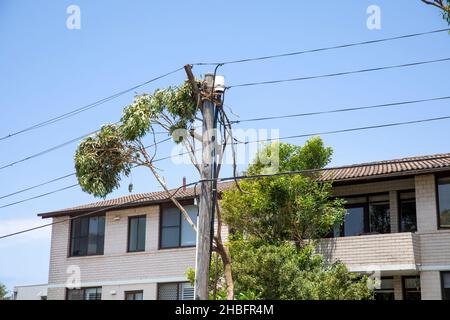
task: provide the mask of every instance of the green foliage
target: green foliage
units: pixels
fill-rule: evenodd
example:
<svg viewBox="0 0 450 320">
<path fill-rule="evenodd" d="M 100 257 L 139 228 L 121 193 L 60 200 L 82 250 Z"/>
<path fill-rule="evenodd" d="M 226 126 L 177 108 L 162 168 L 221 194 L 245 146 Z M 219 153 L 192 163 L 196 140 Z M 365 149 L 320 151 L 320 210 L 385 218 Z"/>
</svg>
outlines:
<svg viewBox="0 0 450 320">
<path fill-rule="evenodd" d="M 0 284 L 0 300 L 8 300 L 10 299 L 8 295 L 8 291 L 5 285 L 1 283 Z"/>
<path fill-rule="evenodd" d="M 225 283 L 223 276 L 223 265 L 220 259 L 217 259 L 218 255 L 214 252 L 212 256 L 210 268 L 209 289 L 209 300 L 227 300 L 227 295 Z M 235 300 L 259 300 L 261 295 L 252 289 L 247 289 L 244 291 L 235 291 Z M 191 285 L 194 286 L 195 276 L 195 271 L 193 268 L 189 268 L 186 273 L 187 278 Z"/>
<path fill-rule="evenodd" d="M 229 227 L 234 230 L 273 243 L 280 241 L 292 240 L 300 244 L 306 239 L 317 239 L 329 233 L 335 225 L 340 224 L 345 213 L 342 200 L 330 200 L 332 194 L 331 183 L 318 183 L 314 175 L 287 175 L 282 176 L 242 181 L 240 186 L 247 193 L 242 193 L 238 190 L 231 190 L 224 192 L 222 204 L 224 218 Z M 300 147 L 283 143 L 279 145 L 280 155 L 280 171 L 287 171 L 322 168 L 330 161 L 332 150 L 323 146 L 321 138 L 313 138 L 306 143 L 304 147 Z M 249 174 L 257 174 L 263 170 L 265 166 L 256 160 L 249 168 Z M 273 149 L 269 145 L 260 152 L 266 153 Z"/>
<path fill-rule="evenodd" d="M 233 277 L 236 292 L 255 292 L 260 299 L 371 299 L 373 295 L 366 282 L 366 278 L 350 273 L 342 263 L 329 263 L 319 254 L 315 254 L 314 241 L 326 235 L 338 224 L 342 222 L 345 211 L 342 200 L 332 198 L 331 183 L 318 183 L 318 174 L 307 173 L 246 180 L 240 183 L 245 193 L 235 190 L 224 191 L 222 201 L 222 214 L 227 224 L 235 233 L 230 239 L 229 247 L 233 263 Z M 322 168 L 330 162 L 332 152 L 331 148 L 325 146 L 318 136 L 306 142 L 303 147 L 282 143 L 277 145 L 279 154 L 279 170 L 283 172 Z M 248 169 L 248 175 L 264 172 L 268 165 L 258 159 L 272 156 L 273 145 L 267 145 Z"/>
<path fill-rule="evenodd" d="M 102 127 L 96 135 L 88 137 L 81 142 L 75 154 L 75 163 L 76 175 L 82 190 L 99 197 L 104 197 L 119 186 L 122 175 L 128 176 L 131 168 L 130 164 L 132 156 L 128 150 L 121 134 L 121 130 L 115 125 L 107 125 Z"/>
<path fill-rule="evenodd" d="M 75 168 L 78 181 L 84 191 L 99 197 L 104 197 L 120 186 L 120 182 L 123 176 L 128 176 L 133 164 L 140 164 L 148 159 L 138 162 L 142 155 L 136 146 L 152 129 L 152 125 L 157 123 L 171 134 L 177 129 L 186 129 L 194 121 L 197 108 L 197 103 L 189 83 L 185 83 L 179 87 L 172 87 L 162 90 L 157 90 L 151 95 L 145 94 L 136 96 L 132 104 L 125 108 L 120 124 L 103 126 L 99 132 L 83 140 L 76 151 L 75 156 Z M 181 140 L 177 138 L 175 142 L 179 143 Z"/>
<path fill-rule="evenodd" d="M 327 264 L 321 255 L 314 253 L 314 248 L 309 245 L 300 248 L 288 242 L 276 245 L 270 245 L 262 241 L 244 240 L 231 241 L 231 251 L 233 259 L 233 272 L 235 280 L 235 287 L 237 292 L 257 291 L 260 299 L 301 300 L 350 300 L 373 299 L 373 292 L 367 287 L 367 278 L 348 272 L 347 268 L 341 263 Z"/>
<path fill-rule="evenodd" d="M 169 116 L 171 120 L 167 123 L 169 134 L 171 134 L 177 129 L 187 129 L 189 124 L 195 120 L 195 116 L 197 109 L 197 102 L 188 81 L 179 87 L 169 87 L 165 89 L 158 89 L 151 95 L 145 94 L 135 97 L 134 102 L 125 108 L 122 119 L 121 131 L 124 139 L 130 141 L 144 137 L 150 131 L 151 127 L 152 121 L 158 121 L 161 116 Z"/>
<path fill-rule="evenodd" d="M 278 162 L 279 166 L 278 171 L 281 172 L 324 168 L 331 160 L 333 152 L 332 148 L 324 146 L 323 141 L 320 137 L 313 137 L 307 141 L 303 147 L 291 144 L 275 142 L 267 145 L 260 151 L 255 159 L 249 167 L 247 171 L 249 175 L 259 174 L 271 164 L 267 164 L 263 159 L 271 159 L 276 156 L 280 157 Z M 278 155 L 273 155 L 274 150 L 278 152 Z"/>
</svg>

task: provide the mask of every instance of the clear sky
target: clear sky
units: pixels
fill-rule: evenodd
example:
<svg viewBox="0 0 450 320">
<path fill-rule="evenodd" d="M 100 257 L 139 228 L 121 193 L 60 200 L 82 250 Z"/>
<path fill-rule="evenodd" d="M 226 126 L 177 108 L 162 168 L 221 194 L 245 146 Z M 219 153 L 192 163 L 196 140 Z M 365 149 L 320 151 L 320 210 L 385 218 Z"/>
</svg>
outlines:
<svg viewBox="0 0 450 320">
<path fill-rule="evenodd" d="M 435 9 L 415 0 L 283 1 L 158 1 L 42 0 L 38 1 L 0 0 L 0 137 L 102 98 L 189 63 L 243 58 L 330 46 L 445 28 L 446 24 Z M 227 93 L 226 104 L 242 118 L 277 115 L 436 97 L 449 95 L 448 78 L 449 62 L 424 66 L 284 84 L 232 89 Z M 229 84 L 315 75 L 450 57 L 450 35 L 442 33 L 422 37 L 259 62 L 225 66 L 219 70 Z M 324 136 L 325 143 L 334 148 L 333 166 L 408 156 L 450 152 L 449 120 L 432 123 Z M 132 101 L 134 92 L 69 119 L 0 142 L 0 167 L 95 130 L 103 124 L 118 121 L 124 106 Z M 359 111 L 350 113 L 242 124 L 239 128 L 280 129 L 280 136 L 285 136 L 450 115 L 449 102 L 441 101 L 382 110 Z M 9 286 L 47 282 L 51 232 L 48 228 L 0 241 L 0 281 Z M 0 196 L 73 172 L 74 143 L 58 150 L 0 171 Z M 93 197 L 76 188 L 0 210 L 0 235 L 43 223 L 35 214 L 94 201 Z M 170 160 L 158 164 L 171 187 L 178 186 L 185 175 L 190 182 L 198 178 L 191 167 L 176 165 Z M 77 181 L 72 177 L 37 189 L 0 200 L 0 206 L 67 186 Z M 148 172 L 137 170 L 132 177 L 136 192 L 159 190 L 157 183 Z M 73 3 L 81 8 L 81 30 L 70 30 L 66 27 L 67 7 Z M 369 30 L 366 25 L 368 6 L 373 4 L 381 7 L 381 30 Z M 180 84 L 186 77 L 180 72 L 140 89 L 138 93 L 153 91 L 157 87 Z M 169 155 L 172 147 L 169 143 L 157 149 L 161 157 Z M 127 185 L 130 179 L 125 179 L 123 187 L 110 196 L 128 195 Z M 197 77 L 213 70 L 209 67 L 195 67 Z M 302 144 L 306 139 L 295 139 L 288 142 Z M 230 172 L 227 166 L 224 175 Z"/>
</svg>

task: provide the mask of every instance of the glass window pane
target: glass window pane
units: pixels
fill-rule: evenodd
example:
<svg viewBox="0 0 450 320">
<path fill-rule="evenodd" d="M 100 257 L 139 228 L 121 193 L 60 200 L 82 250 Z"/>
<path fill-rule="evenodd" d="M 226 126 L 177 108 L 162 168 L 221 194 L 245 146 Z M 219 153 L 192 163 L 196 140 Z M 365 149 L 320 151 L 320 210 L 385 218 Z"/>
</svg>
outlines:
<svg viewBox="0 0 450 320">
<path fill-rule="evenodd" d="M 67 300 L 83 300 L 83 291 L 80 289 L 70 289 L 72 290 L 67 290 Z"/>
<path fill-rule="evenodd" d="M 359 235 L 364 233 L 364 207 L 358 207 L 356 208 L 348 208 L 347 210 L 347 214 L 345 215 L 344 224 L 344 236 L 354 236 Z"/>
<path fill-rule="evenodd" d="M 85 300 L 101 300 L 101 288 L 88 288 L 84 289 L 84 296 Z"/>
<path fill-rule="evenodd" d="M 138 219 L 134 218 L 130 218 L 129 221 L 130 225 L 129 226 L 129 251 L 136 251 L 137 249 L 137 235 Z"/>
<path fill-rule="evenodd" d="M 449 289 L 450 289 L 450 272 L 446 272 L 444 273 L 443 274 L 443 284 L 444 288 Z"/>
<path fill-rule="evenodd" d="M 183 216 L 182 215 L 181 232 L 181 246 L 195 246 L 196 242 L 196 233 L 189 223 L 185 220 Z M 198 209 L 196 206 L 185 206 L 187 212 L 188 212 L 189 216 L 194 223 L 195 224 L 197 223 L 197 219 Z"/>
<path fill-rule="evenodd" d="M 415 199 L 411 200 L 401 200 L 400 205 L 400 226 L 401 232 L 416 232 L 417 230 L 417 222 L 416 207 L 416 203 Z"/>
<path fill-rule="evenodd" d="M 136 294 L 135 292 L 134 299 L 135 300 L 143 300 L 143 292 L 137 292 Z"/>
<path fill-rule="evenodd" d="M 438 196 L 439 200 L 440 220 L 440 226 L 443 227 L 450 227 L 450 178 L 442 178 L 438 180 Z"/>
<path fill-rule="evenodd" d="M 177 300 L 178 298 L 178 284 L 176 283 L 170 283 L 168 284 L 159 284 L 158 287 L 158 299 L 161 300 Z"/>
<path fill-rule="evenodd" d="M 194 300 L 194 289 L 191 285 L 190 283 L 182 283 L 181 282 L 180 287 L 179 296 L 180 294 L 179 300 Z"/>
<path fill-rule="evenodd" d="M 373 204 L 369 205 L 369 214 L 370 228 L 370 232 L 381 233 L 390 233 L 390 207 L 389 203 L 382 203 L 378 204 Z"/>
<path fill-rule="evenodd" d="M 98 227 L 97 246 L 97 254 L 103 254 L 104 252 L 104 246 L 105 226 L 105 216 L 102 216 L 98 217 Z"/>
<path fill-rule="evenodd" d="M 126 292 L 125 295 L 125 300 L 143 300 L 143 292 L 141 291 L 137 291 L 135 292 Z"/>
<path fill-rule="evenodd" d="M 89 218 L 87 217 L 85 218 L 81 218 L 80 221 L 81 226 L 80 229 L 80 236 L 88 236 L 89 234 Z"/>
<path fill-rule="evenodd" d="M 137 250 L 142 251 L 146 250 L 145 249 L 146 229 L 146 217 L 140 217 L 139 220 L 138 228 L 137 243 Z"/>
<path fill-rule="evenodd" d="M 166 208 L 163 210 L 162 219 L 162 226 L 164 227 L 175 226 L 179 226 L 180 222 L 180 212 L 178 208 Z"/>
<path fill-rule="evenodd" d="M 390 289 L 394 289 L 394 283 L 393 278 L 382 278 L 381 280 L 381 284 L 380 289 L 385 290 Z"/>
<path fill-rule="evenodd" d="M 164 248 L 179 247 L 180 244 L 179 239 L 179 227 L 163 227 L 161 230 L 161 247 Z"/>
<path fill-rule="evenodd" d="M 98 217 L 91 217 L 89 220 L 89 230 L 88 249 L 88 254 L 96 254 L 97 252 L 97 244 L 98 238 L 97 240 L 98 228 Z"/>
</svg>

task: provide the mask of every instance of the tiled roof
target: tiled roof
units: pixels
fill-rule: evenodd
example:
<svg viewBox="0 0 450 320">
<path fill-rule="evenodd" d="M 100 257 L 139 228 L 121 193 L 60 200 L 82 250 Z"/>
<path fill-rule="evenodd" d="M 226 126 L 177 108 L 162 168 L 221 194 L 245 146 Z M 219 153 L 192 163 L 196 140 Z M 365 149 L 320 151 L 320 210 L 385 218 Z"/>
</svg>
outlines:
<svg viewBox="0 0 450 320">
<path fill-rule="evenodd" d="M 424 156 L 420 156 L 390 160 L 350 165 L 352 166 L 337 167 L 323 170 L 321 180 L 326 181 L 333 181 L 338 182 L 389 177 L 395 176 L 410 175 L 426 172 L 432 172 L 450 170 L 450 153 L 440 154 Z"/>
<path fill-rule="evenodd" d="M 64 209 L 51 212 L 38 214 L 40 216 L 44 218 L 82 212 L 99 210 L 103 208 L 108 208 L 116 206 L 121 206 L 123 209 L 127 203 L 130 206 L 140 206 L 146 204 L 153 204 L 162 203 L 170 201 L 165 191 L 159 191 L 155 192 L 143 193 L 137 194 L 133 194 L 125 196 L 92 203 Z M 199 187 L 195 189 L 192 187 L 190 188 L 175 190 L 177 189 L 170 190 L 171 193 L 176 192 L 176 197 L 178 200 L 191 199 L 197 194 L 199 193 Z M 220 192 L 230 187 L 231 183 L 222 183 L 218 185 L 218 191 Z"/>
<path fill-rule="evenodd" d="M 321 174 L 320 181 L 346 182 L 403 176 L 409 176 L 424 173 L 444 171 L 450 171 L 450 153 L 445 154 L 441 154 L 406 158 L 391 160 L 358 164 L 347 166 L 324 169 Z M 127 203 L 130 206 L 140 206 L 146 204 L 151 204 L 167 202 L 169 200 L 165 191 L 152 192 L 130 195 L 102 201 L 65 209 L 51 212 L 38 214 L 44 218 L 96 210 L 113 206 L 118 206 L 125 207 Z M 180 200 L 187 199 L 191 199 L 200 191 L 193 188 L 180 189 L 176 194 L 176 198 Z M 227 182 L 218 184 L 219 192 L 229 188 L 235 183 Z"/>
</svg>

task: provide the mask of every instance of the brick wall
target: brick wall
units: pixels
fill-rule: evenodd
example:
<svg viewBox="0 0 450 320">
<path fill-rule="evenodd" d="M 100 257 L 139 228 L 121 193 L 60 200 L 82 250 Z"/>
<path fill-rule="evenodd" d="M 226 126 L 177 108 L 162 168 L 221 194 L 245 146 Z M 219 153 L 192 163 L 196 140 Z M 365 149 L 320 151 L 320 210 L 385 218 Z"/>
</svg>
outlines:
<svg viewBox="0 0 450 320">
<path fill-rule="evenodd" d="M 195 265 L 195 247 L 158 250 L 159 234 L 159 206 L 149 206 L 139 208 L 111 211 L 106 213 L 104 255 L 83 257 L 68 257 L 70 222 L 53 224 L 49 276 L 49 299 L 64 299 L 65 295 L 64 287 L 70 274 L 66 273 L 69 266 L 79 266 L 81 273 L 81 283 L 83 287 L 92 286 L 104 286 L 103 298 L 116 299 L 123 298 L 123 292 L 145 287 L 144 294 L 147 298 L 156 298 L 156 282 L 186 281 L 185 271 Z M 129 216 L 145 214 L 147 218 L 146 237 L 146 252 L 127 253 L 128 221 Z M 54 218 L 54 222 L 60 222 L 68 217 Z M 116 291 L 116 295 L 111 295 L 110 291 Z M 226 237 L 226 227 L 222 234 Z"/>
</svg>

